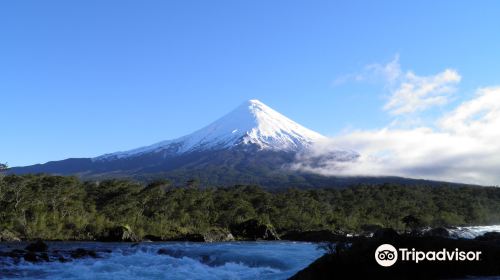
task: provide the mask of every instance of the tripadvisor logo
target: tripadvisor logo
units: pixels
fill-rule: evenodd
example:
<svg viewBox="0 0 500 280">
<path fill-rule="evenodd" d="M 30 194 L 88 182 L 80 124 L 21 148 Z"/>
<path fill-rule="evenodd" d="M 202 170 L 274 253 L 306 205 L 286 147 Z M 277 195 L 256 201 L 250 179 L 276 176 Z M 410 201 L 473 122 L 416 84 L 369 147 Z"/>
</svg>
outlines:
<svg viewBox="0 0 500 280">
<path fill-rule="evenodd" d="M 480 259 L 481 251 L 462 251 L 457 248 L 449 252 L 446 248 L 439 251 L 416 251 L 414 248 L 410 250 L 406 248 L 400 248 L 398 250 L 390 244 L 382 244 L 375 250 L 375 259 L 379 265 L 386 267 L 394 265 L 398 260 L 398 255 L 401 262 L 402 261 L 408 261 L 418 263 L 422 261 L 479 261 Z"/>
<path fill-rule="evenodd" d="M 397 261 L 398 257 L 398 253 L 396 249 L 396 248 L 389 244 L 383 244 L 378 247 L 375 252 L 375 258 L 378 264 L 385 267 L 391 266 Z"/>
</svg>

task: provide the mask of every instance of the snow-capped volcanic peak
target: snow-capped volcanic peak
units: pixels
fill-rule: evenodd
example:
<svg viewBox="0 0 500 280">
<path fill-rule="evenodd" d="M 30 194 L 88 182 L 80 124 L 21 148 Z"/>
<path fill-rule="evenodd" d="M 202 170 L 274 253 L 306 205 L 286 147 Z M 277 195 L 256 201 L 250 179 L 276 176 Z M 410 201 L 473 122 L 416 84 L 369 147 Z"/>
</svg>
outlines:
<svg viewBox="0 0 500 280">
<path fill-rule="evenodd" d="M 325 137 L 318 133 L 308 129 L 298 124 L 259 101 L 254 99 L 244 103 L 228 114 L 217 120 L 211 124 L 189 135 L 173 140 L 164 141 L 153 145 L 128 151 L 102 155 L 95 160 L 105 159 L 130 157 L 152 152 L 165 152 L 174 154 L 178 154 L 197 150 L 218 149 L 225 149 L 240 145 L 250 144 L 254 144 L 261 149 L 291 151 L 297 151 L 310 146 L 314 142 Z"/>
<path fill-rule="evenodd" d="M 242 113 L 250 116 L 253 123 L 251 128 L 247 129 L 246 134 L 243 139 L 243 143 L 251 143 L 259 145 L 262 149 L 287 150 L 294 150 L 306 147 L 317 140 L 323 138 L 323 136 L 298 124 L 259 101 L 257 100 L 249 100 L 232 113 L 243 111 Z"/>
</svg>

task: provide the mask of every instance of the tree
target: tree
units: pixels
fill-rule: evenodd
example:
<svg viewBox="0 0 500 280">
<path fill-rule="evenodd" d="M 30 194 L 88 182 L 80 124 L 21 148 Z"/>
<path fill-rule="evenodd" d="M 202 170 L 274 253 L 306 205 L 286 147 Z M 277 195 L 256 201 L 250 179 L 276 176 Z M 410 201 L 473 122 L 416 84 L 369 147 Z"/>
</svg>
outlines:
<svg viewBox="0 0 500 280">
<path fill-rule="evenodd" d="M 0 163 L 0 171 L 4 171 L 8 169 L 8 164 L 6 163 Z"/>
<path fill-rule="evenodd" d="M 196 189 L 198 188 L 200 184 L 200 180 L 195 178 L 196 179 L 191 179 L 187 180 L 186 185 L 186 187 L 192 189 Z"/>
<path fill-rule="evenodd" d="M 409 216 L 405 216 L 402 220 L 406 227 L 410 229 L 415 229 L 421 227 L 423 224 L 423 222 L 418 218 L 412 215 L 407 215 Z"/>
</svg>

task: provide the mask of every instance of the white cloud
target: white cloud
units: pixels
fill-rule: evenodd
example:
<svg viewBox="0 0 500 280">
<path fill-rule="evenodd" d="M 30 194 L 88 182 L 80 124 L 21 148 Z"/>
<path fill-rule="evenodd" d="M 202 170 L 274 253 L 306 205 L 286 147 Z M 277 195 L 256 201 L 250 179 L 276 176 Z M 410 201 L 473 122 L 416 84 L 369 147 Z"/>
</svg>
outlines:
<svg viewBox="0 0 500 280">
<path fill-rule="evenodd" d="M 400 79 L 398 86 L 391 92 L 391 96 L 388 102 L 385 104 L 384 109 L 394 115 L 398 115 L 420 111 L 422 111 L 434 106 L 448 104 L 449 95 L 456 91 L 454 86 L 462 79 L 458 72 L 452 69 L 447 69 L 433 76 L 419 76 L 410 71 L 404 74 Z"/>
<path fill-rule="evenodd" d="M 396 54 L 392 60 L 386 64 L 377 63 L 368 65 L 359 73 L 350 74 L 339 77 L 334 82 L 335 86 L 349 82 L 374 82 L 376 81 L 384 83 L 385 87 L 389 94 L 388 100 L 383 109 L 394 115 L 403 115 L 423 111 L 433 107 L 448 104 L 451 95 L 456 91 L 455 86 L 461 81 L 461 77 L 457 71 L 453 69 L 447 69 L 434 75 L 428 76 L 422 76 L 416 75 L 412 70 L 403 70 L 400 63 L 398 54 Z"/>
<path fill-rule="evenodd" d="M 397 81 L 402 74 L 400 65 L 399 60 L 399 56 L 397 53 L 390 62 L 386 64 L 381 64 L 377 63 L 366 65 L 361 72 L 348 74 L 337 77 L 332 84 L 337 85 L 341 85 L 350 82 L 381 82 L 390 84 Z"/>
<path fill-rule="evenodd" d="M 398 176 L 490 185 L 500 185 L 500 87 L 490 87 L 478 90 L 475 97 L 468 101 L 464 102 L 435 122 L 434 128 L 426 127 L 417 127 L 409 129 L 398 129 L 386 128 L 369 131 L 356 131 L 342 135 L 314 145 L 310 153 L 300 155 L 293 167 L 299 169 L 327 175 L 340 175 L 355 176 L 359 175 L 378 176 Z M 311 164 L 311 158 L 318 159 L 322 155 L 327 155 L 336 150 L 345 148 L 357 151 L 361 156 L 355 161 L 338 161 L 331 157 L 324 157 L 320 163 Z M 430 79 L 432 84 L 441 84 L 440 81 L 455 81 L 460 79 L 456 73 L 446 71 Z"/>
<path fill-rule="evenodd" d="M 487 138 L 500 136 L 500 87 L 490 87 L 488 88 L 483 88 L 478 90 L 475 98 L 464 103 L 440 120 L 439 124 L 442 129 L 459 134 L 466 134 L 475 135 L 479 138 Z"/>
<path fill-rule="evenodd" d="M 388 63 L 384 65 L 376 63 L 376 64 L 367 65 L 365 68 L 365 76 L 369 75 L 376 77 L 382 77 L 385 82 L 392 84 L 398 81 L 403 74 L 399 60 L 399 54 L 396 54 L 392 60 Z"/>
</svg>

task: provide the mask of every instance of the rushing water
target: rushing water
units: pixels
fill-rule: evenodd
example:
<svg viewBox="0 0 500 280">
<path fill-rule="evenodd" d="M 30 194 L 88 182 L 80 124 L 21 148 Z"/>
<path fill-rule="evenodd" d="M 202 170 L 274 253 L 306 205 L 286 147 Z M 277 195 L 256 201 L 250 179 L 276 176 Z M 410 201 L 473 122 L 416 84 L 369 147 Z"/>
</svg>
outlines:
<svg viewBox="0 0 500 280">
<path fill-rule="evenodd" d="M 49 279 L 184 279 L 286 279 L 305 267 L 323 254 L 322 250 L 317 249 L 317 244 L 300 242 L 237 242 L 215 243 L 187 243 L 167 242 L 143 243 L 136 246 L 123 243 L 70 242 L 49 242 L 49 251 L 57 250 L 66 251 L 78 248 L 95 249 L 100 257 L 96 259 L 90 258 L 79 259 L 64 263 L 58 261 L 37 263 L 33 264 L 22 260 L 16 264 L 11 259 L 7 258 L 0 260 L 0 278 Z M 0 244 L 0 250 L 9 251 L 13 249 L 12 244 Z M 163 249 L 163 254 L 158 254 L 158 249 Z M 21 247 L 26 244 L 19 244 L 15 246 Z"/>
<path fill-rule="evenodd" d="M 461 238 L 472 239 L 478 236 L 482 235 L 487 232 L 500 232 L 500 225 L 491 225 L 489 226 L 480 226 L 462 227 L 452 228 L 454 229 L 449 229 L 450 235 L 453 237 Z"/>
</svg>

